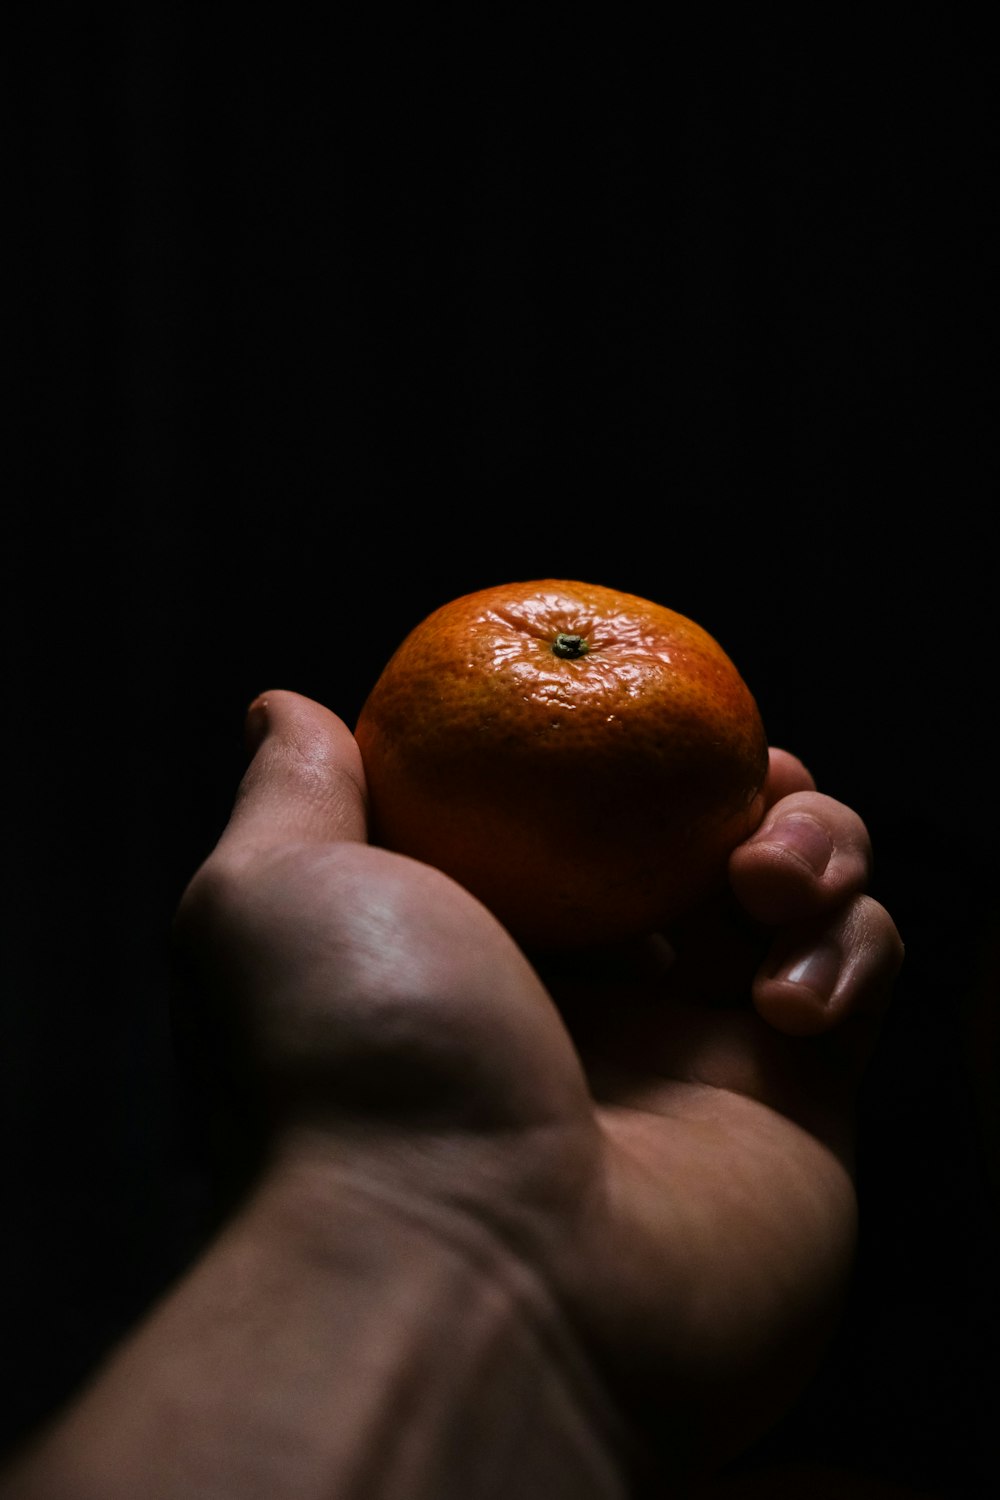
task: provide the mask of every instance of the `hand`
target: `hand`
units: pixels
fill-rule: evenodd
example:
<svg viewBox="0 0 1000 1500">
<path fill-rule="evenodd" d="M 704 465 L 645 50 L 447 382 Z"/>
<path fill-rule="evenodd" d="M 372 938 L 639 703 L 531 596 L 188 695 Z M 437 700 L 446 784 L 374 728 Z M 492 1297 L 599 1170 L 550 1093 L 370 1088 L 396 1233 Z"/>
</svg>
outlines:
<svg viewBox="0 0 1000 1500">
<path fill-rule="evenodd" d="M 439 871 L 366 844 L 364 772 L 349 729 L 325 707 L 290 692 L 273 691 L 252 709 L 258 742 L 224 835 L 184 895 L 177 934 L 225 1032 L 220 1056 L 241 1059 L 232 1081 L 263 1124 L 267 1173 L 301 1172 L 362 1186 L 390 1212 L 417 1215 L 436 1232 L 486 1236 L 541 1279 L 631 1424 L 691 1471 L 723 1461 L 775 1420 L 806 1380 L 837 1317 L 851 1263 L 856 1222 L 851 1166 L 854 1093 L 903 954 L 890 915 L 865 893 L 872 857 L 865 826 L 852 810 L 816 791 L 810 774 L 792 755 L 773 749 L 765 821 L 731 859 L 731 898 L 665 938 L 571 961 L 530 960 L 483 907 Z"/>
</svg>

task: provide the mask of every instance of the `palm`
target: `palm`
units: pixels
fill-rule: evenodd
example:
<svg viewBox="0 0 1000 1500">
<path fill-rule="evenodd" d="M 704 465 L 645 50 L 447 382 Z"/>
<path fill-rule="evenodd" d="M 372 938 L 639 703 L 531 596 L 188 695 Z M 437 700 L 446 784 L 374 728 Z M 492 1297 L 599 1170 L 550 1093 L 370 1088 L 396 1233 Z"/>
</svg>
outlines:
<svg viewBox="0 0 1000 1500">
<path fill-rule="evenodd" d="M 854 1239 L 855 1203 L 850 1174 L 852 1092 L 857 1064 L 846 1048 L 824 1049 L 811 1039 L 783 1037 L 757 1015 L 749 1002 L 749 974 L 727 1003 L 693 994 L 678 964 L 673 976 L 590 993 L 577 982 L 565 994 L 563 1009 L 584 1062 L 603 1146 L 601 1154 L 611 1218 L 598 1224 L 586 1251 L 584 1319 L 630 1397 L 655 1391 L 653 1428 L 668 1411 L 673 1455 L 687 1441 L 696 1460 L 709 1440 L 737 1452 L 779 1413 L 807 1377 L 832 1327 L 845 1290 Z M 746 956 L 714 944 L 711 958 L 736 974 Z"/>
</svg>

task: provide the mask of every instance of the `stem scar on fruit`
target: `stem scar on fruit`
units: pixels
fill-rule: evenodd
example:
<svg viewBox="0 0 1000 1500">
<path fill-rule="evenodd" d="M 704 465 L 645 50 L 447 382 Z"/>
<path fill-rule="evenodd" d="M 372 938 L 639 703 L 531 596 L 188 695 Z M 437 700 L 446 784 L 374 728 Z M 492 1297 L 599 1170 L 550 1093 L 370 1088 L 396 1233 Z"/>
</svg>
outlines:
<svg viewBox="0 0 1000 1500">
<path fill-rule="evenodd" d="M 552 647 L 553 653 L 558 657 L 568 659 L 577 659 L 586 655 L 590 648 L 584 637 L 578 634 L 572 634 L 560 632 L 556 637 Z"/>
</svg>

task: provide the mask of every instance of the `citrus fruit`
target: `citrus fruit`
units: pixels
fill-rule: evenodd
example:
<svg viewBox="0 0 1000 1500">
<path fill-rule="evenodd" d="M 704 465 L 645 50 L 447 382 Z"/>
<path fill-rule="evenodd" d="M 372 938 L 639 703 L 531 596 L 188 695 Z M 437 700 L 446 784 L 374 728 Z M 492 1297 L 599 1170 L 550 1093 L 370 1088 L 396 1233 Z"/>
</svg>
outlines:
<svg viewBox="0 0 1000 1500">
<path fill-rule="evenodd" d="M 761 821 L 768 756 L 766 735 L 756 701 L 728 654 L 700 624 L 658 603 L 604 586 L 569 580 L 547 579 L 494 585 L 445 602 L 414 627 L 389 658 L 362 706 L 355 728 L 368 783 L 372 841 L 440 868 L 482 901 L 525 947 L 568 949 L 617 941 L 668 927 L 724 886 L 728 855 Z"/>
</svg>

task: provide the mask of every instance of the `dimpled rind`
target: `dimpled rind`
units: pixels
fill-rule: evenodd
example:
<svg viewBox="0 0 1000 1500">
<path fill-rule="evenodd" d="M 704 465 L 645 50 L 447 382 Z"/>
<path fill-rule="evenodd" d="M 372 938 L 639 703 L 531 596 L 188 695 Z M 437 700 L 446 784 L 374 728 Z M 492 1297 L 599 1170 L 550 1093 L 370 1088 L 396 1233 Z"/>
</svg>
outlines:
<svg viewBox="0 0 1000 1500">
<path fill-rule="evenodd" d="M 434 864 L 472 890 L 526 945 L 572 947 L 657 930 L 693 908 L 724 880 L 728 854 L 759 822 L 768 759 L 766 737 L 756 702 L 732 661 L 711 634 L 687 617 L 635 595 L 577 581 L 541 580 L 497 586 L 462 596 L 438 608 L 412 630 L 389 660 L 362 708 L 356 730 L 368 781 L 373 838 L 382 845 Z M 586 654 L 568 658 L 552 650 L 558 635 L 580 635 Z"/>
</svg>

